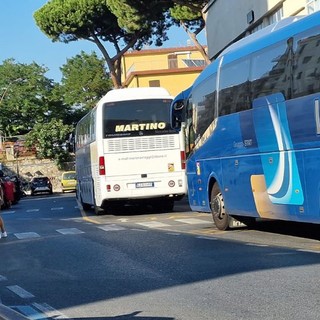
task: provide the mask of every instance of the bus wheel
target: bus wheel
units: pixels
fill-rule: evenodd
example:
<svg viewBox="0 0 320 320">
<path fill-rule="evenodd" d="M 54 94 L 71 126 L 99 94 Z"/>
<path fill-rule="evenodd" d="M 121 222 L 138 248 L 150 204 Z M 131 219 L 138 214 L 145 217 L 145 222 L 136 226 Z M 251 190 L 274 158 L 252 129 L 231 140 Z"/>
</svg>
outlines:
<svg viewBox="0 0 320 320">
<path fill-rule="evenodd" d="M 165 212 L 169 212 L 173 211 L 174 205 L 174 200 L 172 199 L 160 199 L 162 200 L 157 200 L 152 203 L 152 206 L 156 213 L 157 212 L 161 213 Z"/>
<path fill-rule="evenodd" d="M 81 202 L 81 204 L 83 208 L 84 211 L 87 211 L 91 209 L 91 205 L 86 203 Z"/>
<path fill-rule="evenodd" d="M 166 201 L 165 199 L 161 205 L 162 209 L 165 211 L 169 212 L 173 211 L 174 205 L 174 200 L 172 199 L 167 199 Z"/>
<path fill-rule="evenodd" d="M 225 209 L 223 196 L 217 184 L 215 184 L 212 189 L 211 192 L 211 204 L 210 202 L 213 220 L 216 226 L 219 230 L 226 230 L 229 228 L 230 218 Z"/>
<path fill-rule="evenodd" d="M 99 206 L 94 205 L 94 211 L 96 215 L 100 215 L 105 213 L 104 209 Z"/>
</svg>

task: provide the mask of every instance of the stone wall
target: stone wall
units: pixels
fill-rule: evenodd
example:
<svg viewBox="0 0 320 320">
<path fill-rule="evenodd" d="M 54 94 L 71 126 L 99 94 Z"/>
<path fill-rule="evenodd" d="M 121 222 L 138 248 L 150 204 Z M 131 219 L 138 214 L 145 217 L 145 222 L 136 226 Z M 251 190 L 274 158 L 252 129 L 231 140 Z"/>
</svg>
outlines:
<svg viewBox="0 0 320 320">
<path fill-rule="evenodd" d="M 66 163 L 65 162 L 63 170 L 59 170 L 55 162 L 47 159 L 41 159 L 29 158 L 31 159 L 25 158 L 27 159 L 22 159 L 8 160 L 2 163 L 2 170 L 5 175 L 11 176 L 15 175 L 20 177 L 23 182 L 29 182 L 33 176 L 38 176 L 43 175 L 49 177 L 52 183 L 54 192 L 60 192 L 61 190 L 60 179 L 63 171 L 74 170 L 74 162 Z"/>
</svg>

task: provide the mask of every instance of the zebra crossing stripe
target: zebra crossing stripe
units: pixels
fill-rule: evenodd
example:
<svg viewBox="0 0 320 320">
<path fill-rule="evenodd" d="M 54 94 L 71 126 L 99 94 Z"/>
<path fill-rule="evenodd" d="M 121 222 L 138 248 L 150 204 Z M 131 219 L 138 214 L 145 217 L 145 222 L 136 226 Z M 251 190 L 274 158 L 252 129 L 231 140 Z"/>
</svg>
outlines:
<svg viewBox="0 0 320 320">
<path fill-rule="evenodd" d="M 22 239 L 38 238 L 41 236 L 37 233 L 33 232 L 26 232 L 24 233 L 14 233 L 14 234 L 17 238 L 21 240 Z"/>
<path fill-rule="evenodd" d="M 15 285 L 11 285 L 13 286 L 7 286 L 8 289 L 20 297 L 25 299 L 29 298 L 33 298 L 34 296 L 34 295 L 20 287 L 21 286 Z"/>
<path fill-rule="evenodd" d="M 0 275 L 0 281 L 6 281 L 8 279 L 4 276 Z"/>
<path fill-rule="evenodd" d="M 120 226 L 114 225 L 106 225 L 102 226 L 99 226 L 98 228 L 103 230 L 106 231 L 117 231 L 126 230 L 126 228 Z"/>
<path fill-rule="evenodd" d="M 46 303 L 33 303 L 32 305 L 44 314 L 45 314 L 47 318 L 56 319 L 67 319 L 70 318 L 64 315 L 64 314 L 53 308 L 49 305 Z M 42 317 L 42 319 L 44 318 L 46 317 Z"/>
<path fill-rule="evenodd" d="M 151 228 L 156 228 L 167 227 L 171 227 L 169 226 L 171 225 L 167 224 L 161 222 L 153 221 L 149 221 L 151 222 L 138 223 L 136 224 Z"/>
<path fill-rule="evenodd" d="M 13 306 L 11 307 L 12 309 L 17 311 L 28 318 L 29 319 L 34 320 L 43 319 L 45 318 L 43 314 L 39 313 L 40 312 L 36 310 L 30 306 L 26 305 L 16 305 L 18 306 Z"/>
<path fill-rule="evenodd" d="M 64 229 L 58 229 L 56 230 L 59 234 L 60 233 L 64 235 L 71 234 L 80 234 L 84 233 L 84 232 L 76 228 L 66 228 Z"/>
<path fill-rule="evenodd" d="M 212 224 L 212 222 L 200 219 L 193 218 L 190 218 L 186 219 L 175 219 L 175 221 L 176 221 L 188 224 L 193 224 L 191 225 L 198 224 Z"/>
</svg>

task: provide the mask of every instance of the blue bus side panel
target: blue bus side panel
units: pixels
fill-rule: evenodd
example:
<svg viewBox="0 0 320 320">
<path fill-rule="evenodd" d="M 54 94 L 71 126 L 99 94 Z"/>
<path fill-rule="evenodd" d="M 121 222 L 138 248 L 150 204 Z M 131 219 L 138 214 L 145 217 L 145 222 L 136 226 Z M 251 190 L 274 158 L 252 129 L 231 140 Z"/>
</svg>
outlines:
<svg viewBox="0 0 320 320">
<path fill-rule="evenodd" d="M 257 99 L 253 103 L 254 126 L 260 152 L 264 175 L 266 182 L 267 191 L 271 202 L 275 204 L 296 205 L 302 205 L 304 202 L 304 196 L 302 188 L 301 181 L 296 159 L 295 151 L 292 151 L 293 147 L 287 119 L 286 106 L 283 95 L 280 93 Z"/>
</svg>

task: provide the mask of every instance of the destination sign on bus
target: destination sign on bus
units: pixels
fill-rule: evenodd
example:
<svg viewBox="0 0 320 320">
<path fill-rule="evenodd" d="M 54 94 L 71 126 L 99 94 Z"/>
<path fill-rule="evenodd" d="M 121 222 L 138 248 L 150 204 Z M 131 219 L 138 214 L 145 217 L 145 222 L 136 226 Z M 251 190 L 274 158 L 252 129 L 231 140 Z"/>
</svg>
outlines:
<svg viewBox="0 0 320 320">
<path fill-rule="evenodd" d="M 115 128 L 115 132 L 129 132 L 133 131 L 150 130 L 164 130 L 166 127 L 166 123 L 164 122 L 159 122 L 157 123 L 142 123 L 136 124 L 116 125 Z"/>
</svg>

